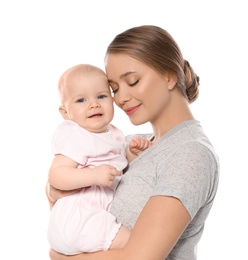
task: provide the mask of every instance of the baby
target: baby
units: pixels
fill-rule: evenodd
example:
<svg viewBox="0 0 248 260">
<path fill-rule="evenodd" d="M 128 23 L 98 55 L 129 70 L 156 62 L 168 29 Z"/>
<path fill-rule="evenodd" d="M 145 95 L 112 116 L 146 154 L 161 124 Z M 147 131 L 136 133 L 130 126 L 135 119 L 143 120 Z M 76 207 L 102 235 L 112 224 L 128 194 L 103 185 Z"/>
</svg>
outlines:
<svg viewBox="0 0 248 260">
<path fill-rule="evenodd" d="M 78 193 L 59 199 L 52 209 L 48 229 L 48 238 L 51 248 L 66 255 L 72 255 L 84 252 L 91 252 L 123 247 L 129 239 L 130 231 L 119 223 L 116 222 L 116 218 L 109 212 L 115 190 L 121 178 L 122 173 L 130 161 L 136 158 L 140 152 L 148 148 L 152 144 L 148 140 L 137 136 L 127 144 L 121 130 L 111 124 L 114 114 L 113 100 L 106 75 L 102 70 L 94 66 L 86 64 L 80 64 L 69 69 L 61 76 L 58 86 L 61 102 L 59 110 L 64 119 L 55 131 L 52 142 L 54 157 L 49 172 L 49 183 L 57 189 L 66 190 L 81 189 Z"/>
</svg>

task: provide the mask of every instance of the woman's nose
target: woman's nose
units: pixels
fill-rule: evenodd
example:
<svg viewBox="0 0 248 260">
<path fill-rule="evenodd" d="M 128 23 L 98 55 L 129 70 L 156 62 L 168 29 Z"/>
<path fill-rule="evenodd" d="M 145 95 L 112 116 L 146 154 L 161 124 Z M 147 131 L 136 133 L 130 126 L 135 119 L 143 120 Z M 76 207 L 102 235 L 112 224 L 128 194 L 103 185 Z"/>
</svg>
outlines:
<svg viewBox="0 0 248 260">
<path fill-rule="evenodd" d="M 119 88 L 118 92 L 115 94 L 114 98 L 116 103 L 118 103 L 122 105 L 123 104 L 129 101 L 130 99 L 130 95 L 128 91 L 125 88 L 121 89 L 123 88 Z"/>
</svg>

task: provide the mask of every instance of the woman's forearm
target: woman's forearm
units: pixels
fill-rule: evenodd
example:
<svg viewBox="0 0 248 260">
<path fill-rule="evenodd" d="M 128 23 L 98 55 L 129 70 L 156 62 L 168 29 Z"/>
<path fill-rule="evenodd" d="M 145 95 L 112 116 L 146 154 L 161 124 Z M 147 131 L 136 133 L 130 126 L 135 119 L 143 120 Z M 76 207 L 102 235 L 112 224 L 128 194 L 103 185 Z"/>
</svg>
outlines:
<svg viewBox="0 0 248 260">
<path fill-rule="evenodd" d="M 50 250 L 50 259 L 53 260 L 124 260 L 122 252 L 122 249 L 112 249 L 114 250 L 101 251 L 93 253 L 84 253 L 76 255 L 70 256 L 66 256 L 58 253 L 52 250 Z"/>
</svg>

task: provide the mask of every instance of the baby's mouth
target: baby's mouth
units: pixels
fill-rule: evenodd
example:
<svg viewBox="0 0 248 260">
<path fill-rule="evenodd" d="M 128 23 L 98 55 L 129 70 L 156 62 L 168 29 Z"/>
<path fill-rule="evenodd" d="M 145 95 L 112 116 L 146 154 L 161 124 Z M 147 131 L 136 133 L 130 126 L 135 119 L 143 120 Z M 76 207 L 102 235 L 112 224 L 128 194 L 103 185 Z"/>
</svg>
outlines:
<svg viewBox="0 0 248 260">
<path fill-rule="evenodd" d="M 89 117 L 89 118 L 100 117 L 104 114 L 97 113 L 99 114 L 94 114 L 90 116 Z"/>
</svg>

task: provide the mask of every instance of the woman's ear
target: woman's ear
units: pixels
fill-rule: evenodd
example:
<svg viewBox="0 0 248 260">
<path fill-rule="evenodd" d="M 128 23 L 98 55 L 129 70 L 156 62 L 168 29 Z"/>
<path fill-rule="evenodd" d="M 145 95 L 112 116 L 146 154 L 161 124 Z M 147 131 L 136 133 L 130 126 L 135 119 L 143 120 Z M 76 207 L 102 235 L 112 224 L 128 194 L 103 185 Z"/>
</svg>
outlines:
<svg viewBox="0 0 248 260">
<path fill-rule="evenodd" d="M 171 73 L 167 73 L 166 78 L 167 76 L 168 90 L 173 90 L 176 85 L 177 81 L 177 77 L 176 75 Z"/>
<path fill-rule="evenodd" d="M 68 116 L 67 112 L 64 106 L 60 106 L 59 109 L 60 114 L 61 114 L 64 119 L 69 119 Z"/>
</svg>

